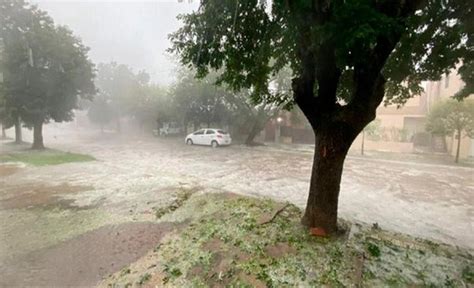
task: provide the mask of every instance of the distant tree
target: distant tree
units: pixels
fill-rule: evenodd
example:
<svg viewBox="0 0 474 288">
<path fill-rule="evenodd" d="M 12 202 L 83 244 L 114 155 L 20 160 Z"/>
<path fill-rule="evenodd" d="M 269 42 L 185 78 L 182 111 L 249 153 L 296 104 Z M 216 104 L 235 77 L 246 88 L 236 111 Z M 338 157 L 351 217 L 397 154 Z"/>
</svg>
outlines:
<svg viewBox="0 0 474 288">
<path fill-rule="evenodd" d="M 195 129 L 203 123 L 208 127 L 214 123 L 221 123 L 226 122 L 228 115 L 228 106 L 226 102 L 228 91 L 221 87 L 215 86 L 215 79 L 212 75 L 200 80 L 194 78 L 194 73 L 186 69 L 181 69 L 178 74 L 178 81 L 172 87 L 170 92 L 175 110 L 184 127 L 187 127 L 189 123 L 193 123 Z"/>
<path fill-rule="evenodd" d="M 172 117 L 171 104 L 171 100 L 165 89 L 155 84 L 149 84 L 140 88 L 135 96 L 134 106 L 131 109 L 131 114 L 139 124 L 141 131 L 143 132 L 145 127 L 155 124 L 156 121 L 164 121 L 168 120 Z"/>
<path fill-rule="evenodd" d="M 89 104 L 88 115 L 89 120 L 93 123 L 99 125 L 102 133 L 104 132 L 104 126 L 111 122 L 114 118 L 114 113 L 112 108 L 110 104 L 110 100 L 104 95 L 100 93 L 94 97 L 93 101 Z"/>
<path fill-rule="evenodd" d="M 42 130 L 43 124 L 53 120 L 57 122 L 70 121 L 73 117 L 73 111 L 77 106 L 79 97 L 91 98 L 95 91 L 93 80 L 94 76 L 94 67 L 87 56 L 88 48 L 65 27 L 55 26 L 53 20 L 44 12 L 20 0 L 0 2 L 0 12 L 2 23 L 1 37 L 4 43 L 5 51 L 3 58 L 5 63 L 3 83 L 6 97 L 5 107 L 18 122 L 20 118 L 28 126 L 34 128 L 33 149 L 44 149 Z"/>
<path fill-rule="evenodd" d="M 380 126 L 380 120 L 378 119 L 376 119 L 371 122 L 364 128 L 362 132 L 361 149 L 361 155 L 364 155 L 365 149 L 365 137 L 366 133 L 369 137 L 377 137 L 379 132 Z"/>
<path fill-rule="evenodd" d="M 422 92 L 421 80 L 436 80 L 445 72 L 461 63 L 460 74 L 465 81 L 471 81 L 473 59 L 472 6 L 471 1 L 457 0 L 407 0 L 384 1 L 356 0 L 286 1 L 282 0 L 266 1 L 207 0 L 202 2 L 197 11 L 180 17 L 184 24 L 182 28 L 170 36 L 173 51 L 179 55 L 183 65 L 195 67 L 198 77 L 204 77 L 211 69 L 219 72 L 218 82 L 224 82 L 234 90 L 247 89 L 265 90 L 268 85 L 270 77 L 285 66 L 290 65 L 293 73 L 292 88 L 294 101 L 303 112 L 314 130 L 316 140 L 313 167 L 307 204 L 302 223 L 310 227 L 318 227 L 330 233 L 337 230 L 337 213 L 340 184 L 344 161 L 351 144 L 364 127 L 375 118 L 377 108 L 385 98 L 387 103 L 402 105 L 411 97 Z M 257 93 L 253 95 L 266 95 L 266 93 Z M 472 87 L 471 82 L 465 87 Z"/>
<path fill-rule="evenodd" d="M 247 137 L 244 143 L 249 146 L 253 146 L 257 144 L 254 140 L 257 135 L 262 131 L 270 119 L 277 115 L 280 110 L 285 107 L 290 108 L 292 103 L 289 101 L 291 93 L 291 70 L 287 67 L 270 78 L 268 89 L 259 90 L 251 89 L 243 89 L 239 92 L 235 91 L 227 94 L 228 96 L 227 101 L 233 105 L 229 109 L 233 114 L 231 122 L 245 128 L 239 130 L 246 130 Z M 262 93 L 257 96 L 256 93 Z"/>
<path fill-rule="evenodd" d="M 239 92 L 229 93 L 229 97 L 227 98 L 230 116 L 230 122 L 238 134 L 245 136 L 245 144 L 249 146 L 254 146 L 259 144 L 255 142 L 255 138 L 264 128 L 269 119 L 276 115 L 281 108 L 273 103 L 265 104 L 267 103 L 254 104 L 250 99 L 251 90 L 246 89 Z"/>
<path fill-rule="evenodd" d="M 96 84 L 100 93 L 104 95 L 104 97 L 110 100 L 110 105 L 113 111 L 115 118 L 117 131 L 121 132 L 121 118 L 127 115 L 132 115 L 133 110 L 137 103 L 137 95 L 141 94 L 140 89 L 149 84 L 149 77 L 147 73 L 143 71 L 136 73 L 129 67 L 123 64 L 119 64 L 115 62 L 109 63 L 102 63 L 98 65 Z"/>
<path fill-rule="evenodd" d="M 13 126 L 14 125 L 14 121 L 10 112 L 7 108 L 6 105 L 6 97 L 3 85 L 0 85 L 0 124 L 2 127 L 2 133 L 1 137 L 2 139 L 6 139 L 7 137 L 6 132 L 5 130 Z"/>
<path fill-rule="evenodd" d="M 474 99 L 468 99 L 463 101 L 451 100 L 439 103 L 433 107 L 428 116 L 426 129 L 433 134 L 442 135 L 452 135 L 454 134 L 457 139 L 457 143 L 455 161 L 457 164 L 459 161 L 459 153 L 463 132 L 469 137 L 474 138 Z"/>
</svg>

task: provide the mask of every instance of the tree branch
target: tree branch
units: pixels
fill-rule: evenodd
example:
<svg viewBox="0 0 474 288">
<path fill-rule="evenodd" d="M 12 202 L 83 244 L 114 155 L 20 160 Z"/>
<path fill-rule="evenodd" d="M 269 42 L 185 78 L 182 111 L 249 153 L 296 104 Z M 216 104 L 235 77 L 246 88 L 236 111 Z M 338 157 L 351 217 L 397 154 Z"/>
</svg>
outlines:
<svg viewBox="0 0 474 288">
<path fill-rule="evenodd" d="M 382 101 L 385 94 L 385 83 L 386 81 L 381 72 L 388 58 L 400 40 L 404 31 L 401 29 L 390 34 L 385 34 L 378 37 L 374 50 L 368 51 L 366 59 L 371 59 L 371 61 L 357 63 L 354 68 L 354 82 L 356 86 L 353 94 L 352 99 L 346 109 L 344 109 L 344 117 L 349 118 L 349 121 L 355 124 L 357 129 L 361 129 L 367 124 L 375 118 L 376 109 Z M 379 3 L 376 8 L 382 13 L 391 18 L 400 18 L 405 23 L 407 18 L 416 11 L 425 0 L 414 0 L 412 1 L 387 1 Z"/>
<path fill-rule="evenodd" d="M 265 225 L 270 223 L 274 221 L 275 218 L 287 208 L 290 204 L 288 203 L 286 204 L 275 212 L 275 213 L 269 220 L 261 222 L 262 223 L 258 223 L 261 225 Z"/>
</svg>

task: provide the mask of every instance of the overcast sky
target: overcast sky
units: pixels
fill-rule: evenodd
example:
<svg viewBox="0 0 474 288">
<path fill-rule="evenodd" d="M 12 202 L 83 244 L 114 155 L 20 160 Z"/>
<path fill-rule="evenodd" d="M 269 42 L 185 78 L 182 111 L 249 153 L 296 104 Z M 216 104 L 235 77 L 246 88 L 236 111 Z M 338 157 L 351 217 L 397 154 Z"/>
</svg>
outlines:
<svg viewBox="0 0 474 288">
<path fill-rule="evenodd" d="M 191 3 L 187 0 L 180 3 L 176 0 L 134 1 L 96 1 L 88 0 L 78 1 L 64 0 L 60 1 L 42 0 L 32 0 L 32 2 L 38 4 L 39 8 L 46 11 L 54 20 L 56 24 L 66 25 L 73 30 L 74 34 L 80 37 L 85 45 L 91 48 L 89 56 L 95 63 L 115 61 L 131 66 L 135 71 L 145 69 L 151 76 L 152 80 L 160 84 L 167 84 L 171 82 L 174 62 L 165 51 L 169 46 L 168 34 L 178 29 L 181 24 L 176 18 L 178 14 L 190 12 L 198 8 L 198 0 Z"/>
</svg>

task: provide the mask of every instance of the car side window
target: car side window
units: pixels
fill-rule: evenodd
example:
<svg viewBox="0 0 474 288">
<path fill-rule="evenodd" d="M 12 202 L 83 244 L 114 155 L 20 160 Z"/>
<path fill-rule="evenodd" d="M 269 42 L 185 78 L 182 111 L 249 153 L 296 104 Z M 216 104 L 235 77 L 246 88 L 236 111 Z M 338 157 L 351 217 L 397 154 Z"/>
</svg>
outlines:
<svg viewBox="0 0 474 288">
<path fill-rule="evenodd" d="M 211 130 L 207 130 L 206 133 L 207 134 L 215 134 L 215 131 Z"/>
<path fill-rule="evenodd" d="M 200 130 L 196 132 L 195 131 L 194 135 L 200 135 L 204 134 L 204 130 Z"/>
</svg>

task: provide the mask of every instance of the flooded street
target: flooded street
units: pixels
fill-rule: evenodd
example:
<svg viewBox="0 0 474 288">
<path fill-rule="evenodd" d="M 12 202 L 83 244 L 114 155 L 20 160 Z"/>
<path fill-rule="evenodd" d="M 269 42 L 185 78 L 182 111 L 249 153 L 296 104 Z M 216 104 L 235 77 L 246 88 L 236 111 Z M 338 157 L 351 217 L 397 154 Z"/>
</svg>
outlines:
<svg viewBox="0 0 474 288">
<path fill-rule="evenodd" d="M 237 145 L 217 149 L 195 146 L 186 146 L 180 138 L 167 139 L 147 137 L 107 135 L 79 130 L 72 131 L 68 129 L 52 130 L 45 127 L 46 145 L 51 148 L 93 155 L 98 161 L 39 167 L 21 166 L 2 166 L 0 197 L 0 215 L 2 223 L 0 263 L 15 263 L 18 267 L 20 259 L 35 259 L 56 247 L 70 247 L 65 242 L 76 239 L 85 233 L 110 225 L 154 220 L 153 207 L 166 205 L 179 187 L 195 187 L 206 192 L 227 192 L 271 198 L 292 202 L 303 208 L 307 197 L 312 157 L 312 153 L 278 148 L 272 146 L 252 148 Z M 382 228 L 410 234 L 474 249 L 474 181 L 472 168 L 391 161 L 348 156 L 345 166 L 340 197 L 340 217 L 351 220 L 377 224 Z M 10 149 L 8 144 L 2 143 L 2 149 Z M 93 241 L 93 237 L 84 237 Z M 0 273 L 7 273 L 0 268 Z"/>
</svg>

